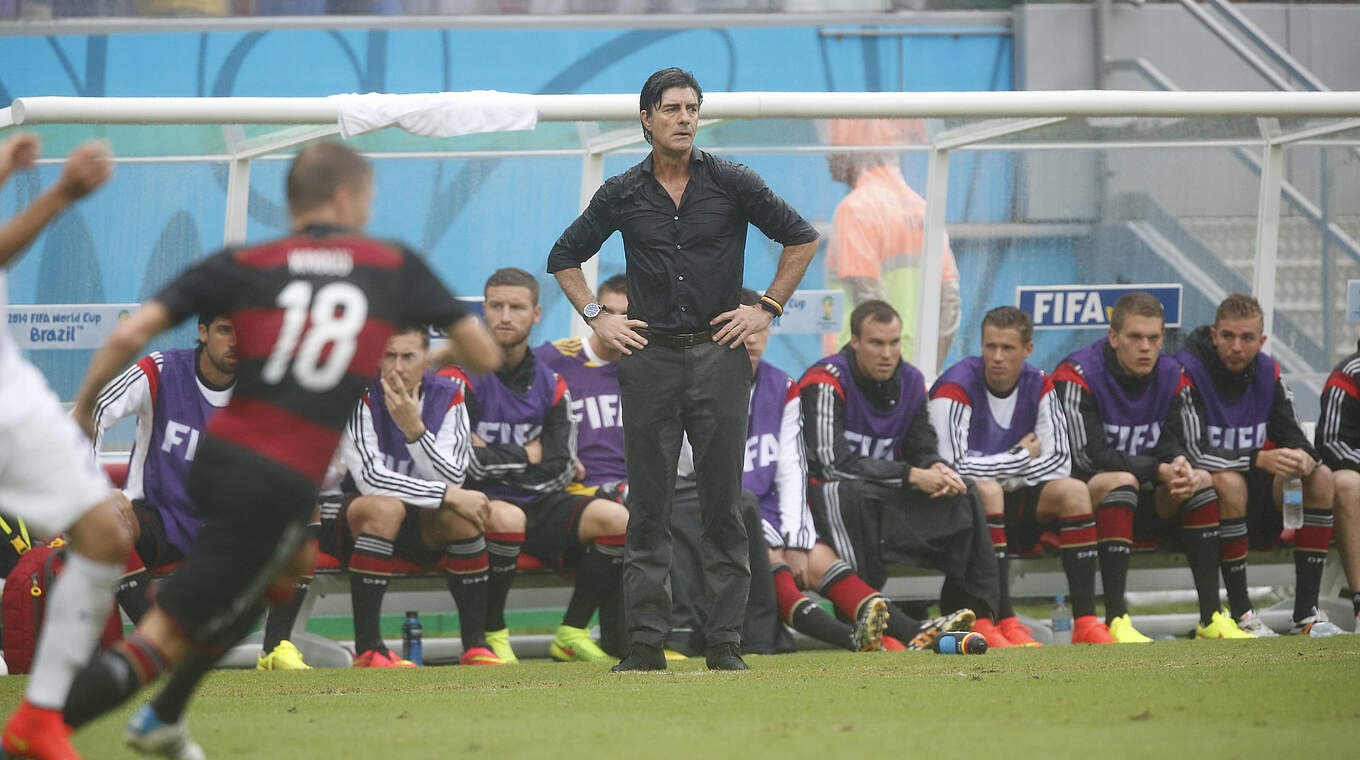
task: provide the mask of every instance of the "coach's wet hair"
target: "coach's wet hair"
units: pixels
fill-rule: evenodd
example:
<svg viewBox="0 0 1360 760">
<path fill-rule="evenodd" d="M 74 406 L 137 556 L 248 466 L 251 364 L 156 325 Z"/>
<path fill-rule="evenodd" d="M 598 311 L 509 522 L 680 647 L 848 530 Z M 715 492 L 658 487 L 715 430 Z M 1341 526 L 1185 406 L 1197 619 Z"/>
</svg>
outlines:
<svg viewBox="0 0 1360 760">
<path fill-rule="evenodd" d="M 491 287 L 524 287 L 530 290 L 532 303 L 536 306 L 539 302 L 540 288 L 537 279 L 528 271 L 514 267 L 506 267 L 497 270 L 488 278 L 484 286 L 484 292 Z"/>
<path fill-rule="evenodd" d="M 890 304 L 881 300 L 874 299 L 865 302 L 856 307 L 850 316 L 851 334 L 856 337 L 860 336 L 862 326 L 865 320 L 870 320 L 882 323 L 889 324 L 895 319 L 900 319 L 900 315 Z"/>
<path fill-rule="evenodd" d="M 692 73 L 676 67 L 671 67 L 654 72 L 645 82 L 640 94 L 639 111 L 652 113 L 660 103 L 663 93 L 668 89 L 679 87 L 689 88 L 693 90 L 700 106 L 702 106 L 703 96 L 702 90 Z M 652 144 L 652 132 L 643 125 L 642 129 L 644 137 L 648 144 Z"/>
<path fill-rule="evenodd" d="M 1023 345 L 1032 342 L 1033 332 L 1033 323 L 1028 313 L 1014 306 L 998 306 L 987 312 L 982 321 L 981 329 L 984 331 L 989 326 L 999 329 L 1013 329 L 1018 331 Z"/>
<path fill-rule="evenodd" d="M 336 142 L 323 142 L 310 145 L 301 150 L 291 164 L 286 181 L 287 198 L 290 211 L 294 215 L 313 210 L 329 202 L 339 187 L 372 180 L 372 168 L 368 161 L 352 148 Z"/>
<path fill-rule="evenodd" d="M 1156 318 L 1165 322 L 1165 314 L 1161 303 L 1153 296 L 1145 292 L 1135 291 L 1121 296 L 1114 305 L 1110 319 L 1111 328 L 1117 333 L 1122 331 L 1124 320 L 1128 315 Z"/>
</svg>

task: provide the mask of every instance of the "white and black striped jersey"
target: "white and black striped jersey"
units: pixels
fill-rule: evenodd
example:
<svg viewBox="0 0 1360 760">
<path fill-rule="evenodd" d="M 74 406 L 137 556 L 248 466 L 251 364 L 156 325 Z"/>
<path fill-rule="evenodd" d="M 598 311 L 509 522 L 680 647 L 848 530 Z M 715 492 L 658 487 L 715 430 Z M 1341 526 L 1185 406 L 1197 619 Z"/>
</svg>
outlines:
<svg viewBox="0 0 1360 760">
<path fill-rule="evenodd" d="M 1316 446 L 1326 464 L 1334 470 L 1343 469 L 1360 471 L 1360 350 L 1336 366 L 1329 376 L 1321 396 L 1321 410 L 1315 433 Z"/>
</svg>

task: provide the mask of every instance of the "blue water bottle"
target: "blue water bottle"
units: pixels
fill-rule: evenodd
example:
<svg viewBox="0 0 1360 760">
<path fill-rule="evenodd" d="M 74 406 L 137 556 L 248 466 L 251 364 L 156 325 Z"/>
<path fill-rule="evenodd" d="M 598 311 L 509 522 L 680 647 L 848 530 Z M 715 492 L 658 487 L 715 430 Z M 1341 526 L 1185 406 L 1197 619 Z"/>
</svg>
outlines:
<svg viewBox="0 0 1360 760">
<path fill-rule="evenodd" d="M 402 657 L 418 665 L 423 665 L 422 639 L 423 629 L 416 611 L 407 611 L 405 621 L 402 628 Z"/>
</svg>

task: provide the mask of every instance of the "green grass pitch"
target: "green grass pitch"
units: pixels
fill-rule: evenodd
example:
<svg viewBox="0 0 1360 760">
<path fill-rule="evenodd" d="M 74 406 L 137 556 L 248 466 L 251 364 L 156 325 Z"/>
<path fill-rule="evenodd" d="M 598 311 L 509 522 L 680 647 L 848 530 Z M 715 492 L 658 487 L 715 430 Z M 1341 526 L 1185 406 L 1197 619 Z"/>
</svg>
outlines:
<svg viewBox="0 0 1360 760">
<path fill-rule="evenodd" d="M 1266 758 L 1352 756 L 1360 745 L 1360 635 L 1323 640 L 1293 637 L 1250 641 L 1172 641 L 1143 646 L 1065 647 L 992 651 L 982 656 L 949 656 L 926 653 L 856 654 L 826 651 L 750 658 L 749 673 L 712 673 L 698 660 L 675 662 L 667 673 L 610 674 L 605 666 L 535 662 L 504 668 L 432 667 L 406 671 L 338 670 L 291 672 L 221 671 L 210 677 L 190 710 L 189 726 L 211 758 L 686 758 L 993 757 L 1107 757 Z M 75 746 L 88 758 L 138 757 L 120 743 L 131 705 L 78 733 Z M 7 711 L 21 698 L 24 677 L 0 679 Z"/>
</svg>

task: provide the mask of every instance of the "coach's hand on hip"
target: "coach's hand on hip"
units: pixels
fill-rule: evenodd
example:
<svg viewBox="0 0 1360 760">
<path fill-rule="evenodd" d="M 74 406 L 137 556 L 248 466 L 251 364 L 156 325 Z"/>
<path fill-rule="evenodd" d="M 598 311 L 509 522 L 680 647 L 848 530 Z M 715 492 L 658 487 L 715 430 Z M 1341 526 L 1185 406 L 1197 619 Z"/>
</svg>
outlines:
<svg viewBox="0 0 1360 760">
<path fill-rule="evenodd" d="M 623 315 L 602 311 L 599 315 L 589 320 L 588 324 L 605 344 L 630 356 L 633 349 L 642 350 L 647 344 L 647 340 L 634 330 L 648 327 L 646 322 L 636 319 L 631 319 Z"/>
<path fill-rule="evenodd" d="M 730 348 L 736 348 L 743 345 L 742 341 L 749 335 L 767 329 L 773 320 L 773 315 L 768 311 L 757 306 L 741 306 L 719 315 L 709 322 L 712 326 L 724 322 L 728 323 L 713 336 L 713 340 L 720 345 L 726 345 Z"/>
</svg>

